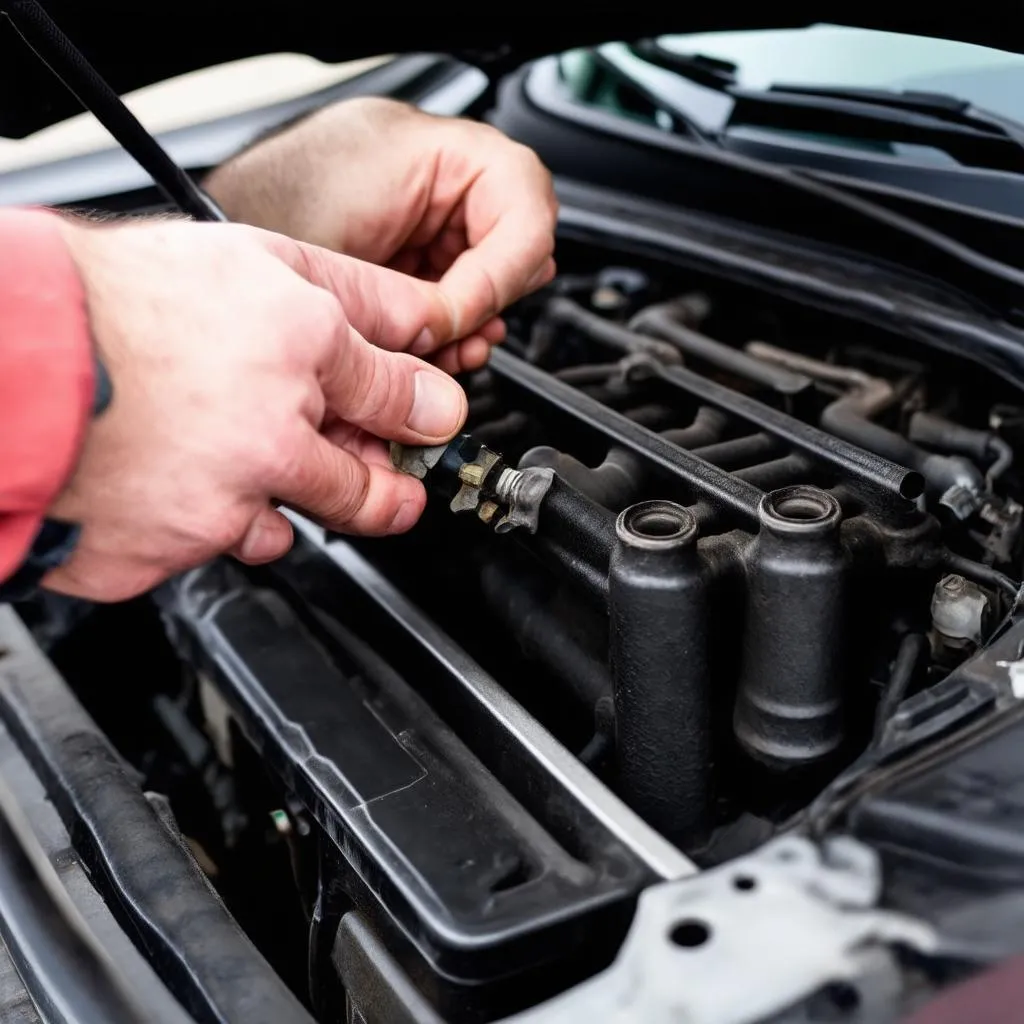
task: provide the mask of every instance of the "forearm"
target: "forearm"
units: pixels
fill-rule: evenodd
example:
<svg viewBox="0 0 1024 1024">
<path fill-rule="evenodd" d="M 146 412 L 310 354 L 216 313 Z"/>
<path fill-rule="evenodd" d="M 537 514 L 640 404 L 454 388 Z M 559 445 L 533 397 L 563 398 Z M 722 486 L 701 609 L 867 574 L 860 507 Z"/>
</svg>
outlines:
<svg viewBox="0 0 1024 1024">
<path fill-rule="evenodd" d="M 84 293 L 80 278 L 64 241 L 59 216 L 45 211 L 0 210 L 0 583 L 8 580 L 22 565 L 40 533 L 46 513 L 73 470 L 93 408 L 97 387 Z"/>
</svg>

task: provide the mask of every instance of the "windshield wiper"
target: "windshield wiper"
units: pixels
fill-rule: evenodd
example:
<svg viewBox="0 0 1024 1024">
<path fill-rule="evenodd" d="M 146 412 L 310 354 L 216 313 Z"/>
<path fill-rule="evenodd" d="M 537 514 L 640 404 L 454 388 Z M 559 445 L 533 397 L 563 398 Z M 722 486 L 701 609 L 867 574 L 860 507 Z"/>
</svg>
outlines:
<svg viewBox="0 0 1024 1024">
<path fill-rule="evenodd" d="M 963 165 L 1019 173 L 1024 172 L 1024 127 L 1011 120 L 980 109 L 959 98 L 940 93 L 827 87 L 775 85 L 766 90 L 726 89 L 735 102 L 727 127 L 747 126 L 842 136 L 876 142 L 915 144 L 944 151 Z"/>
<path fill-rule="evenodd" d="M 734 106 L 721 131 L 743 126 L 805 133 L 881 143 L 901 143 L 931 147 L 946 153 L 965 166 L 1024 173 L 1024 124 L 977 107 L 958 97 L 938 92 L 776 84 L 767 89 L 747 89 L 739 85 L 739 65 L 699 53 L 680 53 L 669 49 L 655 39 L 633 43 L 628 49 L 636 57 L 731 98 Z"/>
<path fill-rule="evenodd" d="M 666 70 L 671 71 L 697 84 L 724 91 L 737 83 L 738 66 L 731 62 L 699 53 L 682 53 L 668 49 L 659 41 L 655 39 L 637 41 L 628 47 L 631 53 L 638 58 Z"/>
</svg>

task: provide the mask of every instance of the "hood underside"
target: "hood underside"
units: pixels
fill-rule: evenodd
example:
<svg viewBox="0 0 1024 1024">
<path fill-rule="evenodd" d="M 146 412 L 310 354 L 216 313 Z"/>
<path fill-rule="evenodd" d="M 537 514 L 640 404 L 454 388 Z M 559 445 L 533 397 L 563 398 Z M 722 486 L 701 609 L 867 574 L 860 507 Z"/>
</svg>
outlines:
<svg viewBox="0 0 1024 1024">
<path fill-rule="evenodd" d="M 118 92 L 124 93 L 183 73 L 250 56 L 285 52 L 302 53 L 327 62 L 401 52 L 445 52 L 498 73 L 534 57 L 577 46 L 670 33 L 800 27 L 825 22 L 833 24 L 947 38 L 1009 50 L 1022 50 L 1024 27 L 1019 13 L 992 0 L 971 6 L 969 17 L 958 7 L 861 3 L 825 4 L 796 0 L 768 5 L 667 5 L 651 2 L 623 5 L 512 5 L 514 9 L 498 11 L 485 5 L 423 5 L 399 10 L 382 5 L 352 7 L 333 0 L 294 0 L 288 3 L 180 0 L 151 0 L 143 4 L 112 0 L 46 0 L 44 7 Z M 81 111 L 78 103 L 26 47 L 5 18 L 0 23 L 0 136 L 20 138 Z"/>
</svg>

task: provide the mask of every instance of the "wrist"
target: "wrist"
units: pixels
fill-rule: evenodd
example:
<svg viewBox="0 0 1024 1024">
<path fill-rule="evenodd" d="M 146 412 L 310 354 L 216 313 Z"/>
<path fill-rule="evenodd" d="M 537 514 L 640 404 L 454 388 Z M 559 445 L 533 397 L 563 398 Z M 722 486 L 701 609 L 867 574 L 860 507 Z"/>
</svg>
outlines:
<svg viewBox="0 0 1024 1024">
<path fill-rule="evenodd" d="M 66 557 L 78 532 L 73 524 L 50 523 L 43 517 L 74 471 L 94 408 L 110 396 L 105 372 L 97 368 L 89 330 L 84 285 L 64 238 L 63 218 L 48 210 L 11 210 L 0 213 L 0 410 L 5 449 L 0 454 L 0 580 L 10 577 L 0 592 L 0 599 L 11 600 L 25 596 L 53 563 Z"/>
</svg>

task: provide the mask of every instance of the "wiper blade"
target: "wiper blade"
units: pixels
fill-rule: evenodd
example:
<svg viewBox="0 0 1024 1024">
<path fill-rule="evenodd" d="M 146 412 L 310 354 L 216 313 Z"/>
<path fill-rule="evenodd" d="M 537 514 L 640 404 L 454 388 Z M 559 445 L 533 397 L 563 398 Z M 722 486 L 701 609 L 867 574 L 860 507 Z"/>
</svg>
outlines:
<svg viewBox="0 0 1024 1024">
<path fill-rule="evenodd" d="M 843 88 L 775 85 L 766 90 L 726 89 L 735 102 L 727 127 L 747 126 L 841 136 L 880 142 L 916 144 L 942 150 L 964 165 L 1020 173 L 1024 172 L 1024 126 L 946 94 Z"/>
<path fill-rule="evenodd" d="M 738 65 L 731 62 L 699 53 L 681 53 L 668 49 L 657 39 L 648 39 L 639 41 L 629 46 L 629 51 L 636 57 L 665 70 L 671 71 L 695 83 L 723 91 L 737 83 Z"/>
<path fill-rule="evenodd" d="M 846 87 L 812 87 L 804 85 L 774 84 L 769 91 L 790 93 L 856 101 L 932 116 L 949 122 L 1003 134 L 1024 146 L 1024 125 L 1013 119 L 974 105 L 969 101 L 955 95 L 932 91 L 912 90 L 892 90 Z"/>
</svg>

